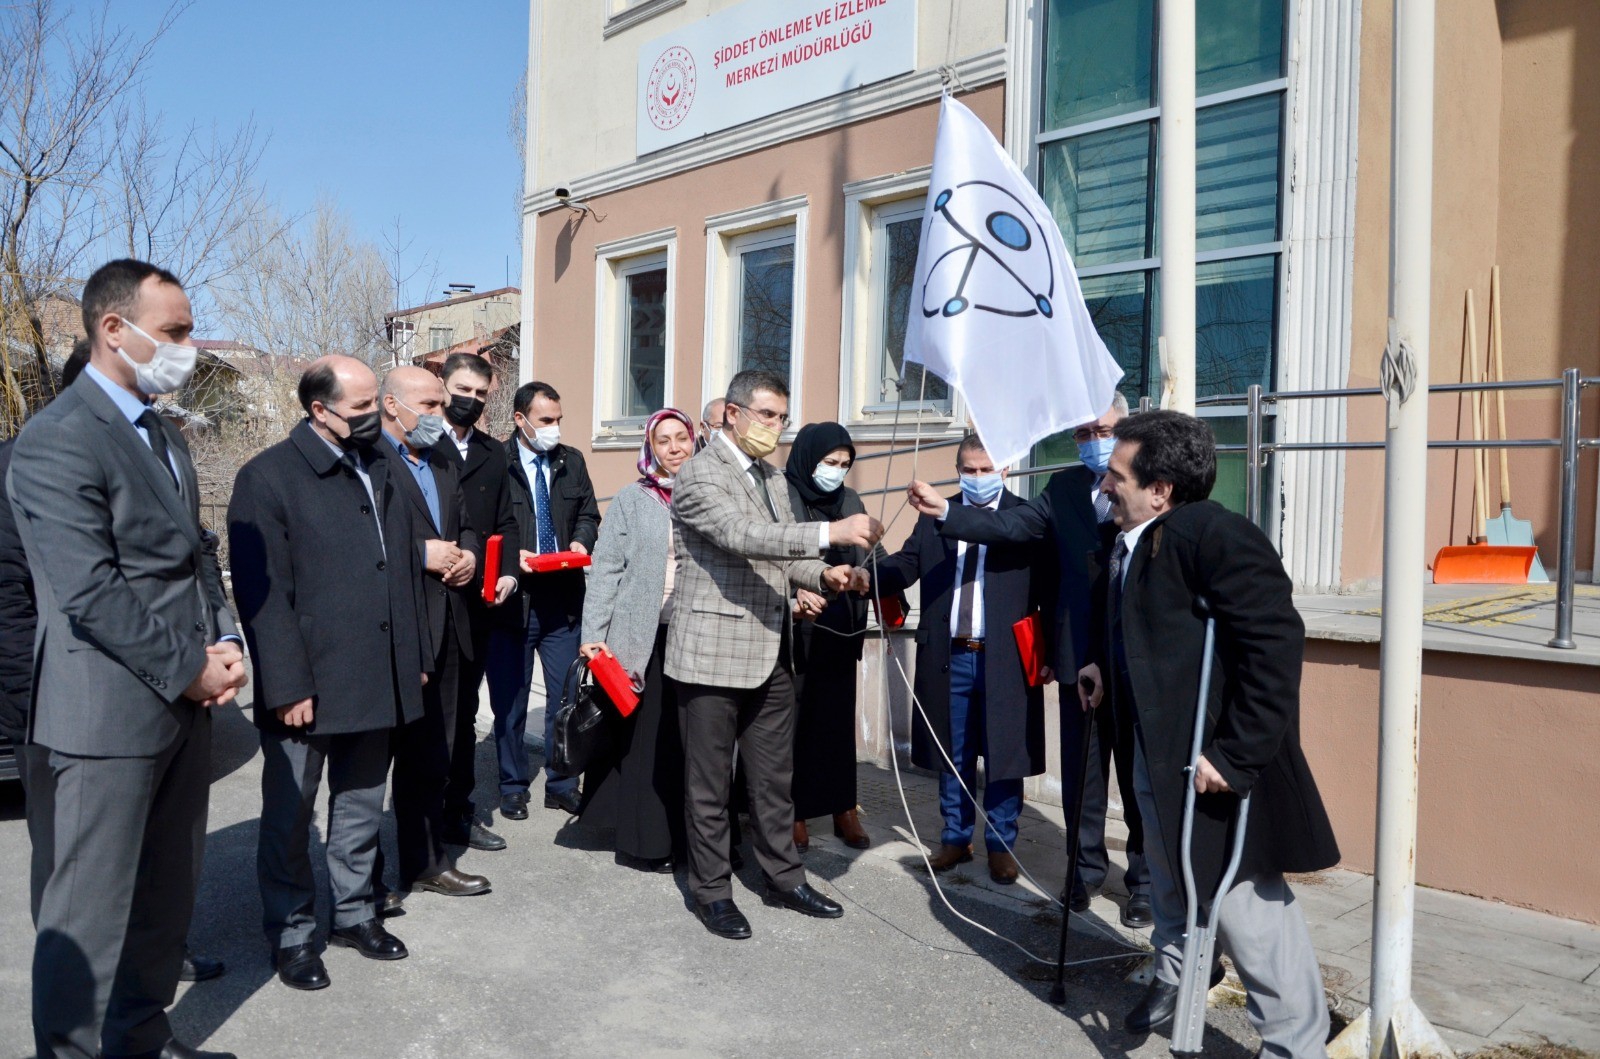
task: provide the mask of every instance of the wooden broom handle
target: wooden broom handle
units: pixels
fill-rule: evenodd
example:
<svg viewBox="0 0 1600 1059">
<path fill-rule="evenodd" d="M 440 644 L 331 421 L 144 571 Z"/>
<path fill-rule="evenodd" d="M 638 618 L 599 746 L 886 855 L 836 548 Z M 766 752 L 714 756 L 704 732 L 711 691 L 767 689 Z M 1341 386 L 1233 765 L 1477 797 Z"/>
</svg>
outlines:
<svg viewBox="0 0 1600 1059">
<path fill-rule="evenodd" d="M 1491 269 L 1490 314 L 1490 353 L 1493 363 L 1493 378 L 1502 384 L 1506 377 L 1503 357 L 1502 322 L 1502 312 L 1499 265 Z M 1503 447 L 1499 451 L 1500 479 L 1500 497 L 1502 509 L 1511 507 L 1511 480 L 1509 472 L 1509 450 Z M 1504 388 L 1496 391 L 1498 411 L 1499 436 L 1501 441 L 1507 440 L 1507 430 Z"/>
</svg>

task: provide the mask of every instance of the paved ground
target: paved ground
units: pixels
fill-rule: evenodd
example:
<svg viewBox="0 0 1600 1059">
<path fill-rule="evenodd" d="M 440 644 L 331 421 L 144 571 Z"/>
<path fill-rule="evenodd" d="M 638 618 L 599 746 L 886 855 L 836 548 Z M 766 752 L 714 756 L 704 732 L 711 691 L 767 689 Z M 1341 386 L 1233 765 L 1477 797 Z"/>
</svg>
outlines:
<svg viewBox="0 0 1600 1059">
<path fill-rule="evenodd" d="M 615 866 L 604 835 L 542 809 L 526 822 L 497 822 L 512 848 L 498 854 L 470 853 L 462 866 L 491 875 L 494 893 L 465 900 L 418 894 L 392 926 L 413 951 L 405 962 L 376 964 L 340 948 L 326 956 L 334 986 L 314 995 L 291 992 L 272 979 L 259 931 L 260 908 L 253 877 L 259 769 L 252 729 L 237 711 L 220 714 L 205 882 L 192 935 L 197 950 L 228 960 L 226 977 L 184 989 L 173 1013 L 181 1037 L 252 1057 L 615 1055 L 982 1055 L 1033 1054 L 1165 1056 L 1166 1038 L 1130 1039 L 1118 1027 L 1142 987 L 1123 980 L 1136 961 L 1125 958 L 1074 970 L 1064 1009 L 1049 1005 L 1047 976 L 1012 948 L 961 922 L 942 907 L 916 859 L 891 773 L 863 767 L 860 796 L 877 845 L 860 854 L 821 833 L 806 860 L 815 878 L 847 905 L 842 921 L 816 921 L 760 905 L 758 872 L 747 867 L 735 895 L 753 922 L 756 938 L 735 944 L 709 936 L 688 911 L 680 877 L 648 875 Z M 1458 1045 L 1539 1033 L 1600 1049 L 1600 930 L 1451 895 L 1424 894 L 1419 928 L 1417 995 Z M 9 865 L 12 884 L 0 896 L 0 1056 L 28 1055 L 28 926 L 21 799 L 14 788 L 0 792 L 0 862 Z M 1365 877 L 1330 873 L 1298 884 L 1332 981 L 1359 1001 L 1366 972 Z M 1052 954 L 1059 920 L 1031 886 L 994 887 L 979 863 L 959 870 L 946 888 L 957 909 L 1042 955 Z M 1042 880 L 1060 879 L 1059 810 L 1028 805 L 1019 854 Z M 1208 1055 L 1236 1059 L 1254 1055 L 1256 1042 L 1238 1007 L 1212 1009 Z M 1077 957 L 1115 955 L 1116 905 L 1097 897 L 1088 934 L 1073 935 Z M 914 776 L 907 785 L 919 828 L 933 824 L 931 782 Z"/>
</svg>

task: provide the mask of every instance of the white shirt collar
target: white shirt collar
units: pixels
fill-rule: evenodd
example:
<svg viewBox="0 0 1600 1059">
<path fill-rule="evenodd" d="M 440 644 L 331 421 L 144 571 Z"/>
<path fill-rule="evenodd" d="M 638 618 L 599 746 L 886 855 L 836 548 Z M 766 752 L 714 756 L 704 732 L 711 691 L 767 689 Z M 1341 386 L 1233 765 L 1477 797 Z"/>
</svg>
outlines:
<svg viewBox="0 0 1600 1059">
<path fill-rule="evenodd" d="M 1145 530 L 1155 520 L 1152 518 L 1128 530 L 1120 532 L 1119 536 L 1124 542 L 1130 557 L 1134 552 L 1140 538 Z"/>
</svg>

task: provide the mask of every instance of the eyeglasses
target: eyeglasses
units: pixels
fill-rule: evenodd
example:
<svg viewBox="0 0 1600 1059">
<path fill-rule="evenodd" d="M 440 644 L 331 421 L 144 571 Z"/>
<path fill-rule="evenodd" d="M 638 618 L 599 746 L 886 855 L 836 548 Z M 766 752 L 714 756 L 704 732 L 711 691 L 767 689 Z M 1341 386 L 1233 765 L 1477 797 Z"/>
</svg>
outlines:
<svg viewBox="0 0 1600 1059">
<path fill-rule="evenodd" d="M 1086 442 L 1093 439 L 1105 440 L 1114 437 L 1114 428 L 1110 426 L 1102 426 L 1100 427 L 1081 427 L 1073 431 L 1073 437 L 1076 442 Z"/>
<path fill-rule="evenodd" d="M 757 409 L 739 405 L 730 404 L 728 407 L 740 408 L 769 426 L 775 424 L 782 428 L 787 428 L 790 423 L 790 417 L 786 414 L 782 414 L 770 409 Z"/>
</svg>

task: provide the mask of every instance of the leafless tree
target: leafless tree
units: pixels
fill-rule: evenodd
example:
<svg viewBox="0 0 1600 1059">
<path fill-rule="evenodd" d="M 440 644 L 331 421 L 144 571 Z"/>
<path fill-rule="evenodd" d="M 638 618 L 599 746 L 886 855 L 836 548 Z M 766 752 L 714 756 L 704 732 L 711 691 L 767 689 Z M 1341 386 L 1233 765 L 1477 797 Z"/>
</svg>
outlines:
<svg viewBox="0 0 1600 1059">
<path fill-rule="evenodd" d="M 225 276 L 213 284 L 212 292 L 221 321 L 240 342 L 279 355 L 305 360 L 331 353 L 344 353 L 360 358 L 376 368 L 387 366 L 393 358 L 384 327 L 394 281 L 378 247 L 359 238 L 334 204 L 325 200 L 297 223 L 286 223 L 275 210 L 267 209 L 244 225 L 229 244 L 233 258 Z"/>
</svg>

